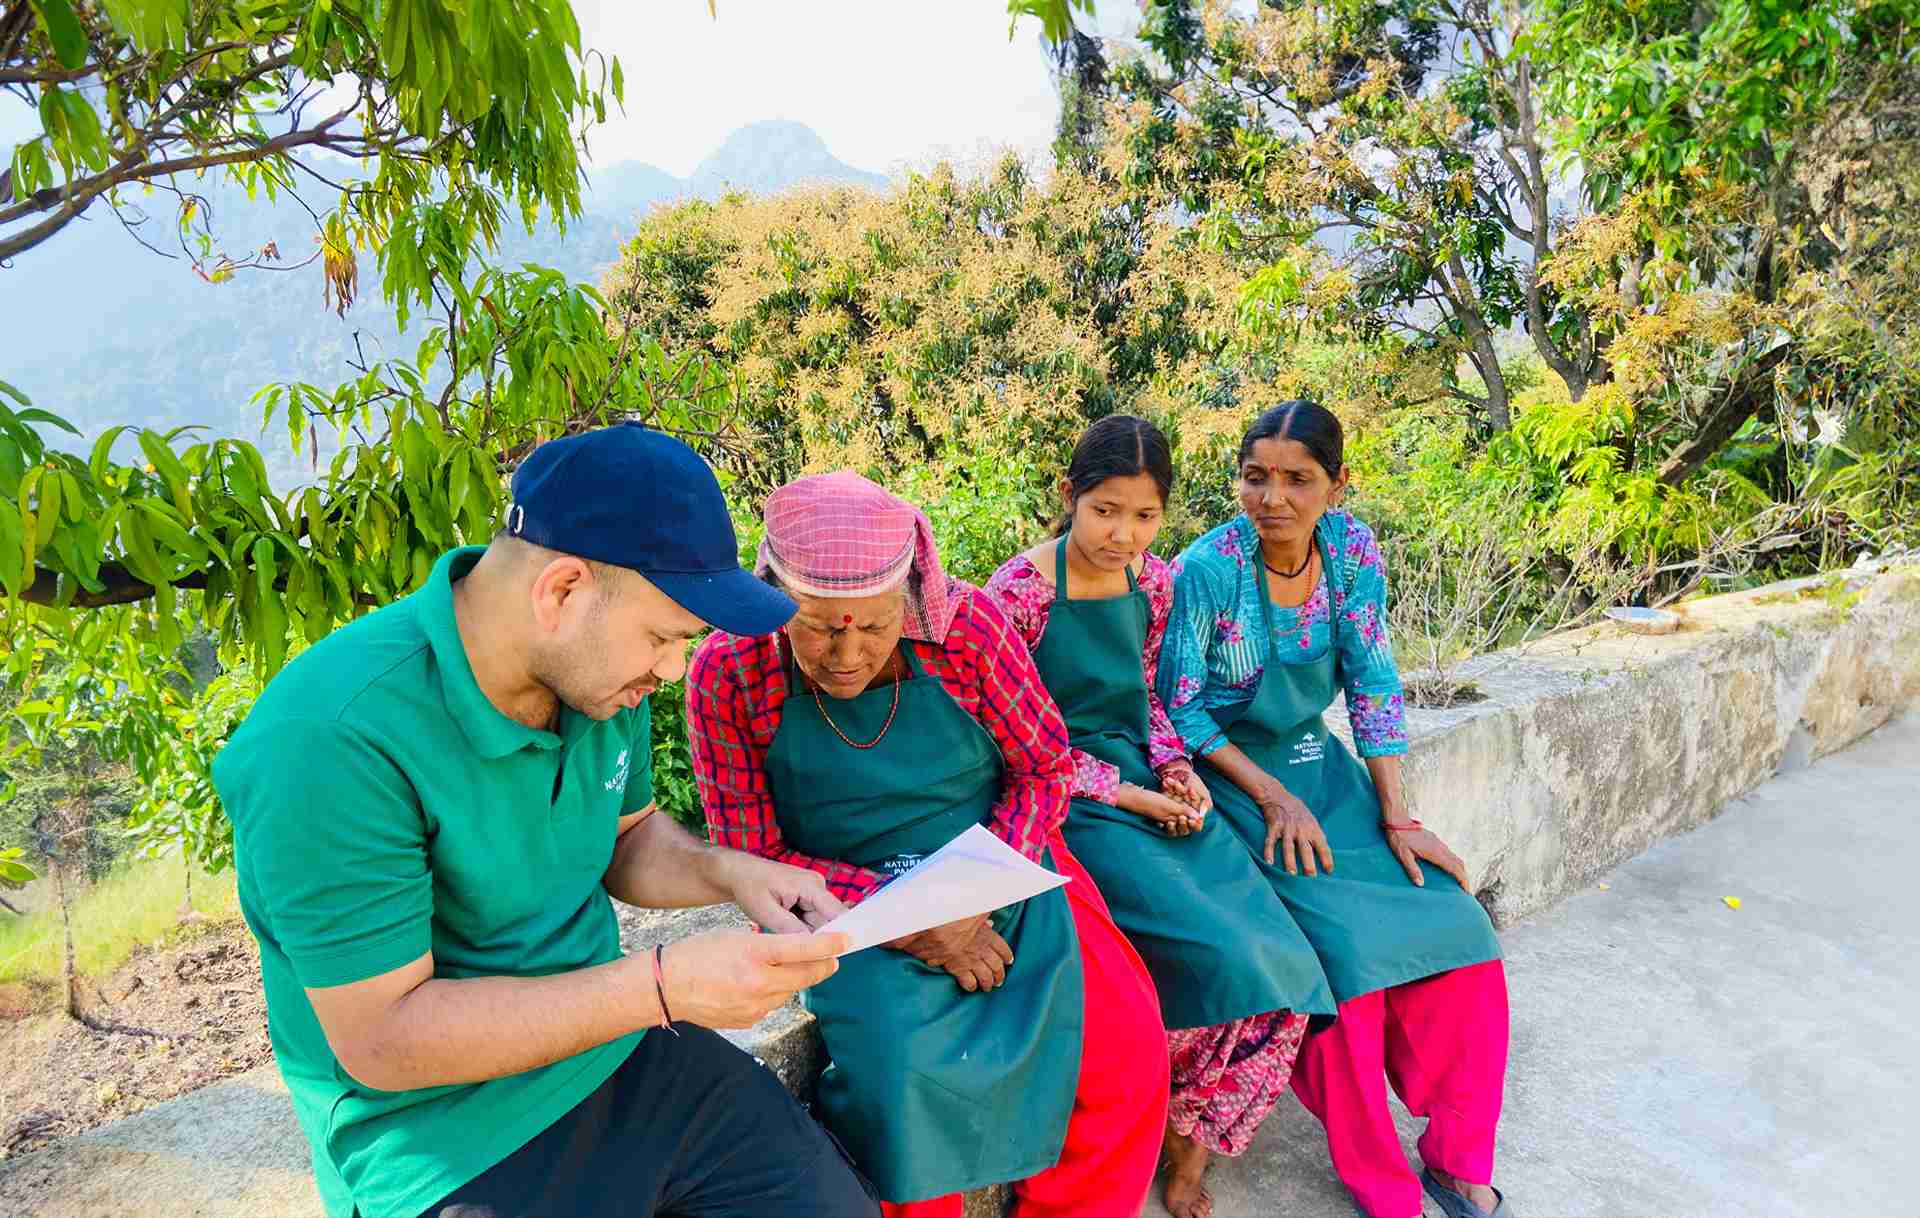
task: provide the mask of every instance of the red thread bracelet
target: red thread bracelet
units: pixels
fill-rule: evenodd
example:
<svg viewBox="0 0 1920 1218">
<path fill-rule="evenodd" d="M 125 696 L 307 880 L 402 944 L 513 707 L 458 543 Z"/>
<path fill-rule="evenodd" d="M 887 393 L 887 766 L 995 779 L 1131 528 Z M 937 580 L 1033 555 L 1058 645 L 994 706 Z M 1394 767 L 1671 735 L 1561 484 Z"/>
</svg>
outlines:
<svg viewBox="0 0 1920 1218">
<path fill-rule="evenodd" d="M 661 1015 L 660 1027 L 672 1032 L 677 1038 L 680 1034 L 673 1026 L 665 995 L 663 961 L 664 944 L 656 944 L 653 953 L 653 972 Z"/>
<path fill-rule="evenodd" d="M 1407 822 L 1396 824 L 1382 822 L 1382 828 L 1387 831 L 1410 831 L 1420 829 L 1424 827 L 1422 823 L 1416 819 L 1411 819 Z"/>
</svg>

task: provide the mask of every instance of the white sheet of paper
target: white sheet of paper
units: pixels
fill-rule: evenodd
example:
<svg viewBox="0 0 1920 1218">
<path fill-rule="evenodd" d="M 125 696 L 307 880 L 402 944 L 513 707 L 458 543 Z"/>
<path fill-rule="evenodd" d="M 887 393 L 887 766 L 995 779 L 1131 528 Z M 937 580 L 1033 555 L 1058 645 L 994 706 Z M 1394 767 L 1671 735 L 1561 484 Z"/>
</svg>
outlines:
<svg viewBox="0 0 1920 1218">
<path fill-rule="evenodd" d="M 819 930 L 845 933 L 853 940 L 848 952 L 861 950 L 930 928 L 1011 905 L 1066 884 L 1070 879 L 1032 862 L 981 825 L 974 825 L 910 870 Z"/>
</svg>

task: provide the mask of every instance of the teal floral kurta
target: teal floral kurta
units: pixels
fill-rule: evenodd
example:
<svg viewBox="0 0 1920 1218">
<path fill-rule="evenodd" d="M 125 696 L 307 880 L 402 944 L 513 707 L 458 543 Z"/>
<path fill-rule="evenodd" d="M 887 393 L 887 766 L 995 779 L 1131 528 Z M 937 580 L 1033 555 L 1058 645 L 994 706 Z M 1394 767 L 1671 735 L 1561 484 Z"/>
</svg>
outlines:
<svg viewBox="0 0 1920 1218">
<path fill-rule="evenodd" d="M 1372 531 L 1347 511 L 1327 511 L 1315 529 L 1332 562 L 1307 602 L 1297 608 L 1274 608 L 1274 649 L 1260 638 L 1263 570 L 1256 531 L 1244 514 L 1196 539 L 1174 563 L 1175 595 L 1157 672 L 1157 693 L 1191 755 L 1204 756 L 1226 743 L 1212 710 L 1250 700 L 1270 654 L 1304 662 L 1323 658 L 1329 646 L 1329 611 L 1342 614 L 1341 650 L 1336 662 L 1346 699 L 1356 750 L 1361 757 L 1396 755 L 1406 752 L 1403 693 L 1388 634 L 1386 582 L 1382 558 Z"/>
</svg>

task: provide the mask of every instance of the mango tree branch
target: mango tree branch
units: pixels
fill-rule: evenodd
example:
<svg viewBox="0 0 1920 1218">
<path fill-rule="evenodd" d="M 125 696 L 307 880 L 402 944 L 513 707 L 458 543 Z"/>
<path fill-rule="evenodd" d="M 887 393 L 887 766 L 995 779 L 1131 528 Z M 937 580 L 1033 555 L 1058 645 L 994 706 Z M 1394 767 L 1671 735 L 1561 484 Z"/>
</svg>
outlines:
<svg viewBox="0 0 1920 1218">
<path fill-rule="evenodd" d="M 102 563 L 96 579 L 104 588 L 98 593 L 80 589 L 67 604 L 67 608 L 90 609 L 136 603 L 152 598 L 157 592 L 155 586 L 135 576 L 122 563 Z M 22 591 L 18 599 L 26 603 L 55 607 L 60 603 L 58 595 L 60 573 L 37 565 L 33 582 Z M 175 589 L 202 590 L 207 586 L 208 574 L 204 571 L 189 571 L 170 582 Z M 382 602 L 368 594 L 355 595 L 355 601 L 361 605 L 374 606 Z M 285 575 L 275 582 L 275 588 L 285 591 Z"/>
<path fill-rule="evenodd" d="M 46 188 L 15 202 L 11 190 L 0 195 L 0 203 L 14 203 L 0 211 L 0 225 L 11 223 L 35 211 L 50 209 L 68 196 L 87 190 L 89 199 L 123 181 L 141 180 L 155 171 L 134 169 L 155 145 L 193 138 L 187 133 L 167 131 L 167 125 L 176 118 L 203 105 L 190 67 L 207 55 L 245 47 L 243 43 L 224 43 L 204 49 L 188 59 L 158 91 L 162 99 L 177 86 L 185 87 L 186 95 L 163 110 L 151 108 L 136 129 L 128 123 L 132 135 L 114 167 L 88 178 L 72 180 L 63 186 Z M 290 52 L 263 59 L 251 66 L 249 71 L 224 83 L 226 90 L 237 93 L 267 76 L 291 66 L 294 61 Z M 115 78 L 102 72 L 108 85 L 116 84 Z M 126 74 L 137 76 L 137 70 Z"/>
<path fill-rule="evenodd" d="M 89 64 L 77 69 L 67 69 L 54 67 L 26 69 L 14 68 L 0 68 L 0 87 L 19 84 L 36 84 L 45 85 L 69 83 L 89 77 L 100 70 L 97 64 Z"/>
<path fill-rule="evenodd" d="M 1663 485 L 1676 486 L 1721 450 L 1745 422 L 1772 400 L 1772 374 L 1792 350 L 1792 343 L 1782 343 L 1748 366 L 1726 385 L 1717 403 L 1702 420 L 1694 435 L 1675 449 L 1657 471 L 1656 480 Z"/>
<path fill-rule="evenodd" d="M 365 155 L 369 141 L 364 134 L 344 138 L 333 130 L 355 113 L 355 106 L 349 106 L 310 127 L 295 130 L 230 151 L 152 161 L 147 159 L 157 142 L 172 142 L 171 138 L 149 126 L 136 137 L 131 147 L 109 168 L 59 187 L 40 190 L 24 197 L 10 199 L 10 204 L 0 205 L 0 227 L 40 212 L 49 212 L 45 219 L 19 231 L 0 238 L 0 261 L 8 260 L 50 238 L 82 213 L 100 196 L 125 183 L 150 181 L 180 173 L 265 160 L 304 146 L 347 144 L 340 151 Z M 286 66 L 291 58 L 282 56 L 258 64 L 246 79 L 254 79 Z M 173 111 L 155 121 L 156 126 L 170 117 Z"/>
<path fill-rule="evenodd" d="M 68 604 L 69 608 L 95 608 L 136 603 L 153 597 L 156 592 L 155 586 L 136 577 L 121 564 L 103 563 L 96 578 L 103 586 L 103 591 L 95 593 L 81 588 Z M 21 592 L 19 599 L 27 603 L 51 606 L 59 604 L 58 594 L 60 575 L 48 568 L 36 566 L 34 581 Z M 173 582 L 175 588 L 204 589 L 207 581 L 205 572 L 189 572 Z"/>
</svg>

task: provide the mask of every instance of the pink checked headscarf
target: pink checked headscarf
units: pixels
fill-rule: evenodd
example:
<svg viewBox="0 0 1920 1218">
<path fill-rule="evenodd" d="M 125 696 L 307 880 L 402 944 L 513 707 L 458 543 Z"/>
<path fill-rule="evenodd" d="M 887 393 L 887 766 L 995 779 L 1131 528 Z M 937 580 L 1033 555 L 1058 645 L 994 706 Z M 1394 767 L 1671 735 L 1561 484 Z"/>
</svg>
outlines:
<svg viewBox="0 0 1920 1218">
<path fill-rule="evenodd" d="M 848 469 L 833 473 L 800 478 L 774 491 L 764 508 L 765 534 L 757 555 L 756 574 L 772 571 L 789 591 L 816 597 L 861 597 L 879 594 L 905 584 L 905 637 L 943 644 L 957 606 L 956 581 L 947 576 L 940 565 L 930 523 L 921 510 Z"/>
</svg>

